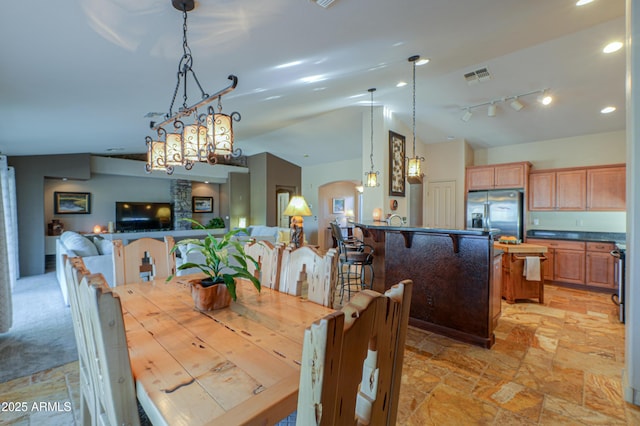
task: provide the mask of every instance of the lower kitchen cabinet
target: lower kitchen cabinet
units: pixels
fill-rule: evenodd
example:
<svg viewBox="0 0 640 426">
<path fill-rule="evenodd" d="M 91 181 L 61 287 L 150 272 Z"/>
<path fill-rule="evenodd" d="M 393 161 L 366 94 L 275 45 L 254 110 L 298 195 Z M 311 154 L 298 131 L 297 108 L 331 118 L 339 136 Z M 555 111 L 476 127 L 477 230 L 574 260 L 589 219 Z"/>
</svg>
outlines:
<svg viewBox="0 0 640 426">
<path fill-rule="evenodd" d="M 579 243 L 583 248 L 569 248 L 555 248 L 554 265 L 554 281 L 559 281 L 577 284 L 585 284 L 585 256 L 584 243 Z"/>
<path fill-rule="evenodd" d="M 492 269 L 493 268 L 492 284 L 490 299 L 490 313 L 492 320 L 493 327 L 495 328 L 500 317 L 501 313 L 502 289 L 502 254 L 499 254 L 494 257 Z"/>
<path fill-rule="evenodd" d="M 614 244 L 610 243 L 542 239 L 528 238 L 527 243 L 546 246 L 549 250 L 545 255 L 548 259 L 545 266 L 544 273 L 545 280 L 573 284 L 584 285 L 593 289 L 615 289 L 614 276 L 614 259 L 609 252 L 615 248 Z"/>
<path fill-rule="evenodd" d="M 586 285 L 611 289 L 615 289 L 614 276 L 614 259 L 610 252 L 615 248 L 614 244 L 608 243 L 600 243 L 588 242 L 586 249 Z"/>
</svg>

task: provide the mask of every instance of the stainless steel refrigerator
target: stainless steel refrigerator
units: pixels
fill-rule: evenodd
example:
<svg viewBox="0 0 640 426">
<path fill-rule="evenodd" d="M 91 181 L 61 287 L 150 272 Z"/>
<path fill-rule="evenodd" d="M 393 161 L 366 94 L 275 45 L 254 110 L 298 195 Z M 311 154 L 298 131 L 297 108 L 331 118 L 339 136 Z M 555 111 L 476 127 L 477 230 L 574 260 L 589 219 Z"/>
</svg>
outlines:
<svg viewBox="0 0 640 426">
<path fill-rule="evenodd" d="M 485 229 L 498 229 L 496 235 L 496 239 L 500 236 L 515 236 L 522 241 L 523 235 L 523 207 L 522 192 L 515 190 L 492 190 L 490 191 L 477 191 L 469 192 L 467 198 L 467 228 L 474 229 L 480 228 Z"/>
</svg>

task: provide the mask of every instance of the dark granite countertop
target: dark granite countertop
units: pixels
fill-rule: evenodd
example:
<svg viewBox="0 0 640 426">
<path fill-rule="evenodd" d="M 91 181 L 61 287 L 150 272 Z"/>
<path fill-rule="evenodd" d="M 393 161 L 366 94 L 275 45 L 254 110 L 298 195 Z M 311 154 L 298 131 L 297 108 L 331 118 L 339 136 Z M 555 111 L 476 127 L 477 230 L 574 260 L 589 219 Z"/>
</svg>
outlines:
<svg viewBox="0 0 640 426">
<path fill-rule="evenodd" d="M 367 229 L 373 229 L 385 231 L 406 232 L 428 233 L 439 234 L 445 233 L 446 234 L 469 235 L 479 235 L 486 236 L 493 235 L 496 230 L 484 230 L 479 228 L 459 229 L 448 229 L 411 226 L 406 224 L 401 225 L 397 224 L 388 224 L 383 221 L 375 221 L 357 222 L 349 221 L 349 223 L 357 227 L 361 227 Z"/>
<path fill-rule="evenodd" d="M 527 230 L 527 238 L 551 239 L 562 240 L 588 241 L 597 242 L 609 242 L 619 244 L 625 243 L 626 239 L 626 233 L 598 232 L 572 231 L 544 230 Z"/>
</svg>

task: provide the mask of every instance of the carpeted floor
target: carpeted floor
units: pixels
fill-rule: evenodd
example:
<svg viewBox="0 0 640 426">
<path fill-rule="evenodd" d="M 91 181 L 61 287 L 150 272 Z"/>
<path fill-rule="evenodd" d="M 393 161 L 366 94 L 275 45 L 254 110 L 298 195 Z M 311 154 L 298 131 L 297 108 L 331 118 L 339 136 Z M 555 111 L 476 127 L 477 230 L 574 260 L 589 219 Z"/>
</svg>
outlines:
<svg viewBox="0 0 640 426">
<path fill-rule="evenodd" d="M 64 305 L 62 294 L 54 272 L 23 278 L 18 280 L 13 290 L 13 326 L 9 332 L 0 334 L 0 382 L 5 382 L 12 379 L 25 376 L 77 360 L 77 352 L 70 311 L 69 307 Z"/>
</svg>

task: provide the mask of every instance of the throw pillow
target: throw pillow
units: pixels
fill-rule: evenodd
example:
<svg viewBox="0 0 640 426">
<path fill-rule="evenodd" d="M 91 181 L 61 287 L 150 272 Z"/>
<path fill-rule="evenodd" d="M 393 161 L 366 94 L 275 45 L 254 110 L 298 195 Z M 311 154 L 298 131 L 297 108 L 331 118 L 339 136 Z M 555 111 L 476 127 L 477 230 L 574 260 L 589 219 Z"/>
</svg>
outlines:
<svg viewBox="0 0 640 426">
<path fill-rule="evenodd" d="M 279 231 L 278 232 L 278 237 L 277 242 L 289 243 L 290 241 L 290 232 L 289 230 L 285 231 L 281 230 Z"/>
<path fill-rule="evenodd" d="M 89 239 L 73 231 L 65 231 L 60 238 L 66 248 L 71 251 L 76 255 L 82 257 L 91 256 L 95 256 L 99 254 L 97 249 L 94 243 Z"/>
<path fill-rule="evenodd" d="M 113 246 L 111 241 L 100 237 L 94 237 L 93 241 L 100 255 L 111 255 L 113 251 Z"/>
</svg>

